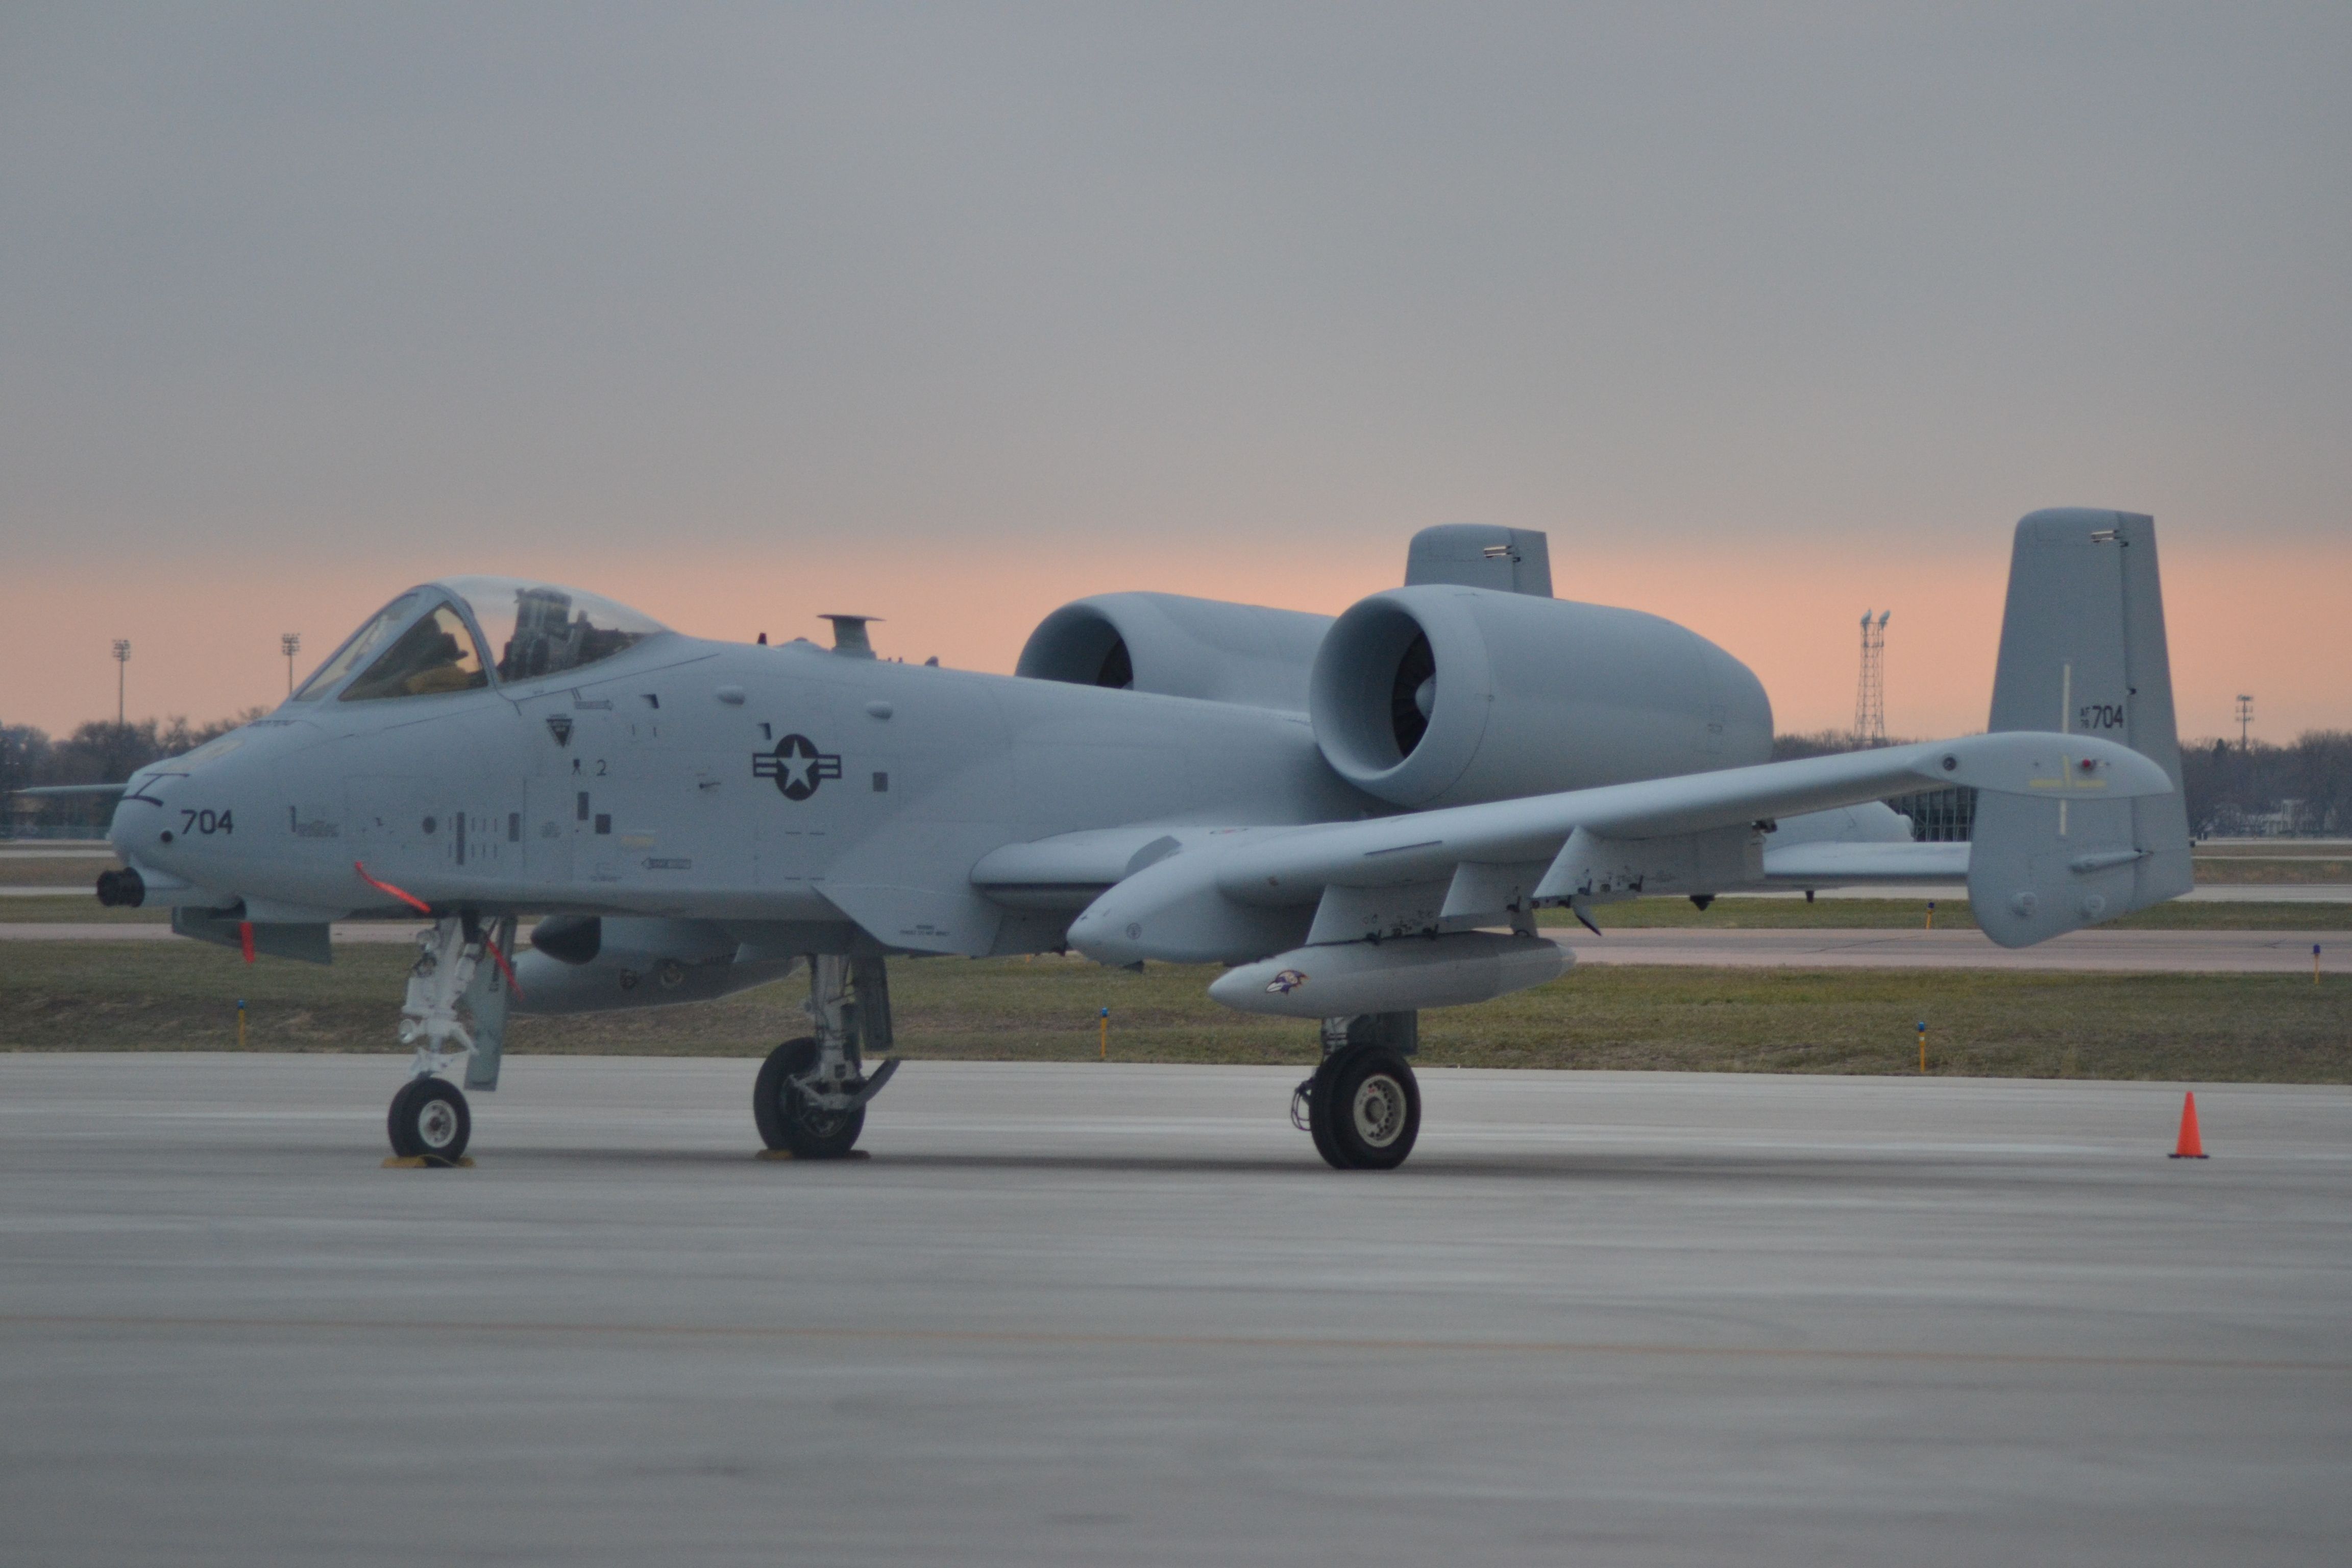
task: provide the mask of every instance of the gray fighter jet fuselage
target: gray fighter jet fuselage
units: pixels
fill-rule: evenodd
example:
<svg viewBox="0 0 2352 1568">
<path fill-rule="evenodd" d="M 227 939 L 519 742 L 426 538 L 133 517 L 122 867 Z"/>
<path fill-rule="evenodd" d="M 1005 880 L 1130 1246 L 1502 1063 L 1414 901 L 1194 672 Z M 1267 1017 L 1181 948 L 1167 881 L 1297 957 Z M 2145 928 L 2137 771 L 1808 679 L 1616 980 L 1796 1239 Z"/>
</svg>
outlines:
<svg viewBox="0 0 2352 1568">
<path fill-rule="evenodd" d="M 201 752 L 151 770 L 126 798 L 115 842 L 134 862 L 245 904 L 247 917 L 267 923 L 407 914 L 405 903 L 363 879 L 359 870 L 435 905 L 496 913 L 667 916 L 839 925 L 885 921 L 918 952 L 1027 952 L 1060 945 L 1059 933 L 991 906 L 971 888 L 970 867 L 1001 845 L 1139 822 L 1303 823 L 1393 810 L 1353 789 L 1323 764 L 1305 717 L 1246 707 L 840 656 L 806 642 L 750 647 L 663 632 L 602 663 L 559 676 L 417 700 L 415 707 L 292 704 Z"/>
<path fill-rule="evenodd" d="M 464 1057 L 470 1087 L 493 1088 L 504 1009 L 562 1012 L 694 1000 L 810 969 L 816 1035 L 779 1047 L 757 1089 L 762 1134 L 805 1155 L 845 1150 L 880 1082 L 862 1062 L 890 1041 L 884 958 L 1077 950 L 1111 964 L 1163 959 L 1236 965 L 1212 991 L 1230 1005 L 1322 1020 L 1327 1066 L 1300 1090 L 1320 1152 L 1336 1165 L 1392 1165 L 1410 1149 L 1420 1107 L 1408 1066 L 1416 1009 L 1481 1000 L 1559 975 L 1570 956 L 1535 930 L 1539 906 L 1590 910 L 1633 894 L 1968 875 L 1995 940 L 2031 942 L 2180 891 L 2188 871 L 2151 529 L 2128 514 L 2058 512 L 2021 523 L 1992 734 L 1774 765 L 1770 708 L 1752 673 L 1716 646 L 1657 616 L 1552 599 L 1541 536 L 1507 530 L 1433 529 L 1416 539 L 1407 584 L 1327 618 L 1146 594 L 1081 601 L 1048 617 L 1011 678 L 877 659 L 857 617 L 837 617 L 836 644 L 739 645 L 686 637 L 591 594 L 504 579 L 449 578 L 396 597 L 275 713 L 130 781 L 110 833 L 130 868 L 100 889 L 111 901 L 170 904 L 182 931 L 264 952 L 324 960 L 333 921 L 430 919 L 405 1011 L 418 1076 L 393 1107 L 395 1151 L 428 1155 L 465 1142 L 464 1099 L 434 1075 Z M 1932 785 L 1970 785 L 2018 805 L 2003 840 L 1959 858 L 1915 844 L 1877 798 Z M 532 951 L 514 953 L 515 920 L 540 918 Z"/>
</svg>

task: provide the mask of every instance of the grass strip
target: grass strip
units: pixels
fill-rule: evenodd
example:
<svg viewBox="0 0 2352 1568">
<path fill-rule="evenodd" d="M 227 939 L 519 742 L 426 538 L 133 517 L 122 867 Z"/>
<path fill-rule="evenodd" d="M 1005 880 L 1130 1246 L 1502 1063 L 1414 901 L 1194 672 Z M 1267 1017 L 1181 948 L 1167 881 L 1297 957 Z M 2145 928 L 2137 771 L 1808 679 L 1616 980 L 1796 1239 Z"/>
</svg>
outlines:
<svg viewBox="0 0 2352 1568">
<path fill-rule="evenodd" d="M 1930 1070 L 1966 1076 L 2352 1083 L 2352 989 L 2338 976 L 2315 985 L 2307 976 L 1874 970 L 1807 971 L 1595 966 L 1494 1004 L 1423 1015 L 1422 1060 L 1430 1065 L 1880 1074 L 1917 1069 L 1917 1022 L 1928 1022 Z M 247 968 L 233 952 L 194 944 L 14 943 L 0 957 L 0 1049 L 226 1049 L 236 1044 L 236 1000 L 247 1001 L 247 1045 L 268 1050 L 399 1052 L 393 1033 L 409 953 L 403 947 L 346 948 L 331 968 L 268 962 Z M 1097 1009 L 1111 1007 L 1110 1055 L 1126 1061 L 1310 1064 L 1316 1050 L 1313 1025 L 1230 1014 L 1204 995 L 1213 968 L 1152 964 L 1139 974 L 1067 959 L 898 962 L 891 972 L 900 1054 L 919 1058 L 1087 1061 L 1097 1055 Z M 757 1057 L 802 1024 L 798 980 L 713 1003 L 566 1018 L 515 1020 L 508 1047 L 517 1053 Z"/>
</svg>

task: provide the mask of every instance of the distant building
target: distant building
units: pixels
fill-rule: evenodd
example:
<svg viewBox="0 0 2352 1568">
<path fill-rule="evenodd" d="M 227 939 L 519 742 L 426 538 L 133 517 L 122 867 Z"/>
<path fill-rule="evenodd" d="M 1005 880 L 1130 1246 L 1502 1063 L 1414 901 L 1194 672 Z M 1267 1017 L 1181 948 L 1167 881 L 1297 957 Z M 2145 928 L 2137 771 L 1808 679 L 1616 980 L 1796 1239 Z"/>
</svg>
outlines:
<svg viewBox="0 0 2352 1568">
<path fill-rule="evenodd" d="M 1923 842 L 1969 842 L 1971 836 L 1977 792 L 1968 786 L 1956 786 L 1890 797 L 1885 804 L 1911 820 L 1914 840 Z"/>
</svg>

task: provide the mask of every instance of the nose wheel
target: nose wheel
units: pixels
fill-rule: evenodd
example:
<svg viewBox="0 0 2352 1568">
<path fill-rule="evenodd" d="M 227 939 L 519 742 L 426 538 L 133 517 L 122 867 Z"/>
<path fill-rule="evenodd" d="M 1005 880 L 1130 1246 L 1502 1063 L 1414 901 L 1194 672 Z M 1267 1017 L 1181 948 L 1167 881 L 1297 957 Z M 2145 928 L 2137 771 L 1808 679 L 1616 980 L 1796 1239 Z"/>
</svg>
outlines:
<svg viewBox="0 0 2352 1568">
<path fill-rule="evenodd" d="M 1417 1138 L 1422 1104 L 1415 1077 L 1402 1054 L 1384 1045 L 1354 1045 L 1326 1056 L 1314 1076 L 1300 1085 L 1296 1099 L 1303 1103 L 1304 1120 L 1320 1155 L 1337 1170 L 1393 1169 L 1406 1160 Z"/>
<path fill-rule="evenodd" d="M 463 1154 L 470 1137 L 470 1111 L 464 1095 L 457 1087 L 439 1078 L 413 1077 L 393 1098 L 388 1115 L 388 1135 L 394 1156 L 405 1159 L 422 1158 L 455 1162 Z"/>
</svg>

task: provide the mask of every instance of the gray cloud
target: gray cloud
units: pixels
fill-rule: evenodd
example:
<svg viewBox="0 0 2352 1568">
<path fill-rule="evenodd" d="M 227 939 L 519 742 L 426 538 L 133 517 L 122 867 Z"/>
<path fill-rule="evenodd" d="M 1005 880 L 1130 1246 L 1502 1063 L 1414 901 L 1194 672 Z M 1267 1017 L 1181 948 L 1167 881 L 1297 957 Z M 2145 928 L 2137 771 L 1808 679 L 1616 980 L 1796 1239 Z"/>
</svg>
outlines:
<svg viewBox="0 0 2352 1568">
<path fill-rule="evenodd" d="M 1023 537 L 1084 529 L 1336 535 L 1462 517 L 1673 538 L 1733 529 L 1924 542 L 2051 502 L 2144 506 L 2191 525 L 2341 531 L 2352 458 L 2342 426 L 2352 400 L 2352 11 L 2311 7 L 1095 7 L 72 6 L 11 13 L 0 46 L 0 501 L 21 547 L 68 555 L 200 531 L 287 549 L 506 535 L 614 543 L 651 524 L 719 542 L 794 540 L 841 527 Z"/>
</svg>

